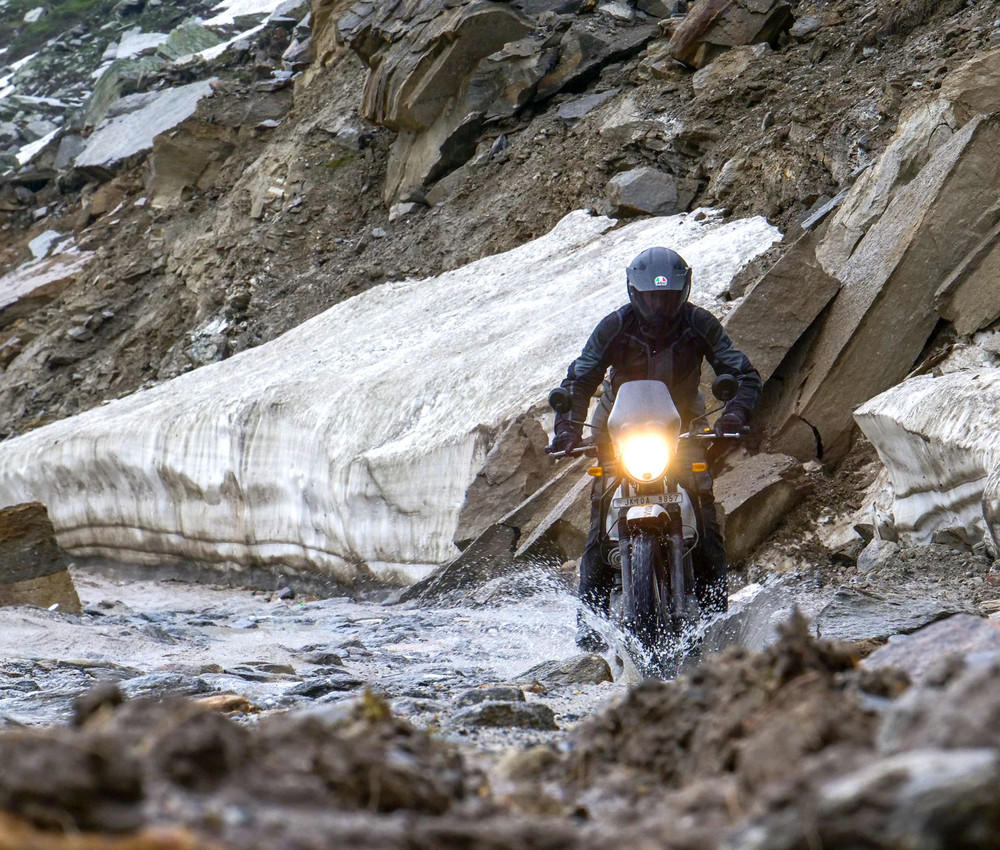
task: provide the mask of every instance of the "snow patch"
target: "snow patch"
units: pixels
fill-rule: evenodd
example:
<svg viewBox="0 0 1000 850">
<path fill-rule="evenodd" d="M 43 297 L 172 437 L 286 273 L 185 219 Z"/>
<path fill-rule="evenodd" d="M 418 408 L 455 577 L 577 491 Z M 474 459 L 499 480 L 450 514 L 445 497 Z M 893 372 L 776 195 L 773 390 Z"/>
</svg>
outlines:
<svg viewBox="0 0 1000 850">
<path fill-rule="evenodd" d="M 697 222 L 692 216 L 650 219 L 614 229 L 615 221 L 574 211 L 540 239 L 435 278 L 388 283 L 340 303 L 274 341 L 80 415 L 0 443 L 0 499 L 10 503 L 37 500 L 47 503 L 61 543 L 75 555 L 159 564 L 174 559 L 248 567 L 266 565 L 320 572 L 351 583 L 367 568 L 386 580 L 411 583 L 457 553 L 453 540 L 466 492 L 481 466 L 494 433 L 525 411 L 542 404 L 597 322 L 625 301 L 624 268 L 638 252 L 655 244 L 678 249 L 694 267 L 694 301 L 718 308 L 715 298 L 744 264 L 782 237 L 762 217 L 724 224 L 716 215 Z"/>
<path fill-rule="evenodd" d="M 876 449 L 889 474 L 895 494 L 893 509 L 896 528 L 908 543 L 929 544 L 935 532 L 943 530 L 956 531 L 972 544 L 984 542 L 996 553 L 1000 535 L 1000 441 L 997 437 L 997 412 L 1000 408 L 1000 369 L 983 365 L 938 376 L 924 375 L 906 381 L 862 405 L 855 413 L 856 421 Z"/>
<path fill-rule="evenodd" d="M 60 132 L 60 128 L 57 128 L 41 138 L 20 148 L 16 155 L 19 164 L 24 165 L 28 163 L 46 147 Z"/>
<path fill-rule="evenodd" d="M 52 230 L 48 230 L 32 240 L 28 244 L 29 249 L 36 260 L 46 257 L 51 252 L 53 245 L 63 236 L 58 231 Z"/>
<path fill-rule="evenodd" d="M 134 57 L 155 49 L 167 41 L 169 35 L 155 32 L 147 33 L 143 32 L 138 26 L 123 34 L 117 45 L 113 59 L 125 59 Z M 103 58 L 108 58 L 107 50 Z"/>
<path fill-rule="evenodd" d="M 288 0 L 226 0 L 212 9 L 218 14 L 203 22 L 205 26 L 221 26 L 235 23 L 236 16 L 261 15 L 269 15 L 273 13 L 280 7 L 286 4 Z"/>
</svg>

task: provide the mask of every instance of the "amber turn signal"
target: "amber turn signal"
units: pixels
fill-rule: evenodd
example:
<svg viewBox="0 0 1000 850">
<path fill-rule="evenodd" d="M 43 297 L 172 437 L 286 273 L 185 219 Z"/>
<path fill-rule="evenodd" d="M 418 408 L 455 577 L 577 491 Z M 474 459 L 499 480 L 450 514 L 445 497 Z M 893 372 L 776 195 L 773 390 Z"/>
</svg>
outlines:
<svg viewBox="0 0 1000 850">
<path fill-rule="evenodd" d="M 592 467 L 588 469 L 588 475 L 595 477 L 602 477 L 604 473 L 603 467 Z"/>
<path fill-rule="evenodd" d="M 691 468 L 693 472 L 700 473 L 708 471 L 708 466 L 704 463 L 694 463 Z"/>
</svg>

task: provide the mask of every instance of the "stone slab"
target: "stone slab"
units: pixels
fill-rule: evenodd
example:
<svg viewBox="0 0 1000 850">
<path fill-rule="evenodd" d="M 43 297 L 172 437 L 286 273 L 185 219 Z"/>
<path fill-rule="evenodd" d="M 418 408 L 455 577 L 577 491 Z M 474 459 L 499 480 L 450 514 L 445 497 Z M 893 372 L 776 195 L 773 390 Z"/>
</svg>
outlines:
<svg viewBox="0 0 1000 850">
<path fill-rule="evenodd" d="M 770 378 L 795 344 L 840 290 L 840 281 L 825 272 L 816 257 L 817 236 L 812 232 L 808 232 L 789 247 L 781 259 L 764 274 L 749 291 L 744 299 L 725 320 L 724 326 L 738 348 L 746 354 L 765 382 Z"/>
<path fill-rule="evenodd" d="M 31 604 L 47 608 L 56 603 L 63 611 L 78 612 L 82 609 L 69 573 L 67 556 L 56 543 L 54 529 L 45 506 L 39 503 L 26 503 L 0 509 L 0 605 L 14 605 Z"/>
<path fill-rule="evenodd" d="M 849 641 L 884 641 L 895 635 L 912 633 L 930 624 L 957 614 L 969 614 L 973 612 L 972 605 L 936 598 L 914 598 L 910 596 L 868 593 L 842 586 L 816 617 L 815 622 L 819 635 L 825 639 Z"/>
</svg>

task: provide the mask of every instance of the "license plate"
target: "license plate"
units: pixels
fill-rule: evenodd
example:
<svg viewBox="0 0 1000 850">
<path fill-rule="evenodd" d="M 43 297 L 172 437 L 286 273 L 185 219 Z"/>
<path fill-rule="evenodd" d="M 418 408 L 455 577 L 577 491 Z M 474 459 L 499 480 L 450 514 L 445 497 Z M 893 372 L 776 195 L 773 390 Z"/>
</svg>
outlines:
<svg viewBox="0 0 1000 850">
<path fill-rule="evenodd" d="M 642 496 L 625 498 L 617 498 L 612 500 L 612 508 L 617 509 L 642 506 L 657 505 L 680 504 L 682 500 L 682 494 L 667 494 L 661 495 Z"/>
</svg>

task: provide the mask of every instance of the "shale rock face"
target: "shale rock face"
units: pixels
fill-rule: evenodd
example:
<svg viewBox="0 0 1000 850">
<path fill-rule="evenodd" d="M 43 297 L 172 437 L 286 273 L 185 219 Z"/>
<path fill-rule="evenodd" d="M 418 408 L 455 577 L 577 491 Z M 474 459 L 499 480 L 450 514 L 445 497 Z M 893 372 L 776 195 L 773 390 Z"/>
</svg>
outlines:
<svg viewBox="0 0 1000 850">
<path fill-rule="evenodd" d="M 384 194 L 389 205 L 418 191 L 467 161 L 474 153 L 477 140 L 487 122 L 512 116 L 529 102 L 549 98 L 569 84 L 597 71 L 604 63 L 636 53 L 658 31 L 649 24 L 617 29 L 610 19 L 573 20 L 557 30 L 536 30 L 536 15 L 574 10 L 562 2 L 502 4 L 485 0 L 467 0 L 442 6 L 432 0 L 378 3 L 367 0 L 355 4 L 337 23 L 341 36 L 370 68 L 360 111 L 367 119 L 399 132 L 392 151 Z"/>
<path fill-rule="evenodd" d="M 80 602 L 68 570 L 67 556 L 56 544 L 53 528 L 44 504 L 30 503 L 6 508 L 0 511 L 0 605 L 20 605 L 29 604 L 47 608 L 55 604 L 63 611 L 78 613 L 81 609 Z"/>
</svg>

